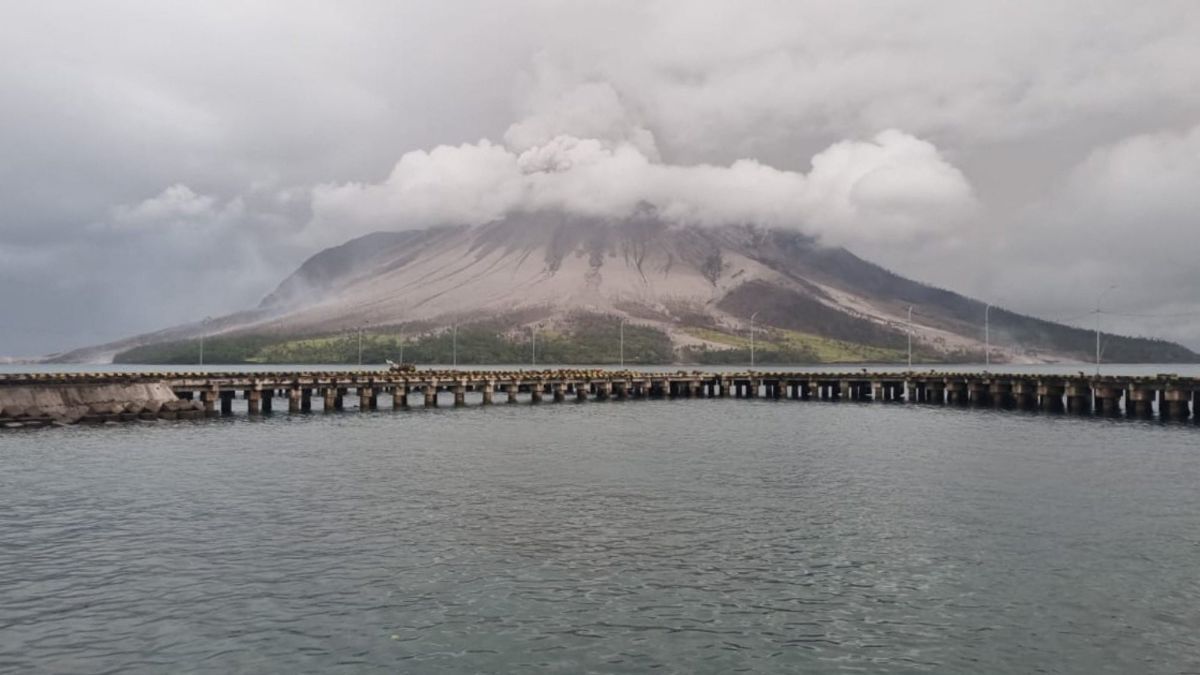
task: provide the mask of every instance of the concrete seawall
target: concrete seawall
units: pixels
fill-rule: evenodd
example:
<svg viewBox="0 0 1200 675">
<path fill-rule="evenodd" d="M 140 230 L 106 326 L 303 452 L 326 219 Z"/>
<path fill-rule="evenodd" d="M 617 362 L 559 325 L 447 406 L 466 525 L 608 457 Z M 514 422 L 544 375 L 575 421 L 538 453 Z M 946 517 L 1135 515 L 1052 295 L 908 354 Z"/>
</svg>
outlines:
<svg viewBox="0 0 1200 675">
<path fill-rule="evenodd" d="M 135 383 L 21 385 L 0 387 L 0 425 L 10 428 L 51 424 L 72 424 L 82 421 L 99 422 L 161 417 L 174 418 L 203 415 L 202 407 L 193 402 L 180 400 L 167 382 L 139 382 Z"/>
</svg>

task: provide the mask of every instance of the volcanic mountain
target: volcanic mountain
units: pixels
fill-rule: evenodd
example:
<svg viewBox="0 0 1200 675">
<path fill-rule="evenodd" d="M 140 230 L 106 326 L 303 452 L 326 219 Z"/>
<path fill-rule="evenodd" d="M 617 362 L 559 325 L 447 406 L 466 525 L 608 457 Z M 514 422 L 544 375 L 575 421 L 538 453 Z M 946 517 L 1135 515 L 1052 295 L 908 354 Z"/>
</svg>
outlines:
<svg viewBox="0 0 1200 675">
<path fill-rule="evenodd" d="M 799 232 L 750 226 L 704 227 L 674 226 L 648 213 L 618 221 L 554 213 L 520 213 L 480 226 L 445 226 L 419 230 L 371 234 L 314 254 L 254 309 L 204 324 L 192 324 L 106 346 L 108 354 L 131 347 L 195 338 L 201 330 L 211 336 L 256 336 L 265 341 L 338 334 L 364 327 L 372 332 L 405 331 L 408 336 L 440 334 L 452 326 L 482 325 L 512 340 L 532 327 L 565 335 L 598 318 L 659 331 L 669 339 L 677 361 L 742 349 L 753 319 L 762 351 L 794 361 L 893 359 L 907 348 L 909 307 L 914 348 L 924 361 L 983 361 L 985 305 L 955 293 L 908 280 L 839 248 L 824 246 Z M 991 314 L 993 361 L 1088 360 L 1094 347 L 1094 333 L 993 308 Z M 1105 359 L 1113 361 L 1194 361 L 1200 357 L 1177 344 L 1157 340 L 1105 336 Z"/>
</svg>

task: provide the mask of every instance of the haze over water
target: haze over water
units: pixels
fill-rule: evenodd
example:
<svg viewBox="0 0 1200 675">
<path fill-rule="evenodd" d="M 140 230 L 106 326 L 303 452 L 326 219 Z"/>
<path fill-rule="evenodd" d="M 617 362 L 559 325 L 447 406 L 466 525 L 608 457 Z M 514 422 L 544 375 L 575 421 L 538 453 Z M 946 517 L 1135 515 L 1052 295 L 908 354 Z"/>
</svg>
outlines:
<svg viewBox="0 0 1200 675">
<path fill-rule="evenodd" d="M 913 405 L 692 399 L 272 416 L 0 433 L 0 495 L 0 672 L 562 672 L 947 672 L 1168 673 L 1200 670 L 1197 557 L 1200 462 L 1195 425 Z"/>
</svg>

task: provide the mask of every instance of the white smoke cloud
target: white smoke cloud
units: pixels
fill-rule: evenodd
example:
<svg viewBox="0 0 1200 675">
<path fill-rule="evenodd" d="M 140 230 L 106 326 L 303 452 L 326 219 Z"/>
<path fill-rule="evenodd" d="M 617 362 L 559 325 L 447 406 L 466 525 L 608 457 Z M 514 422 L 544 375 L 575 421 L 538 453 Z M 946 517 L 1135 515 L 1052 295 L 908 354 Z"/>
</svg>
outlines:
<svg viewBox="0 0 1200 675">
<path fill-rule="evenodd" d="M 218 205 L 215 197 L 198 194 L 186 185 L 176 184 L 165 189 L 160 194 L 132 205 L 121 205 L 114 208 L 110 221 L 113 228 L 128 230 L 135 230 L 151 228 L 179 228 L 198 227 L 210 228 L 214 225 L 237 221 L 245 215 L 242 201 L 236 198 L 223 205 Z"/>
<path fill-rule="evenodd" d="M 886 130 L 869 139 L 837 142 L 811 158 L 808 172 L 781 170 L 748 158 L 724 166 L 709 164 L 680 165 L 660 161 L 650 133 L 621 108 L 612 86 L 589 84 L 553 101 L 549 113 L 536 115 L 510 126 L 503 145 L 487 141 L 404 153 L 384 182 L 374 184 L 354 183 L 320 185 L 313 191 L 313 219 L 308 234 L 315 241 L 335 241 L 376 229 L 400 229 L 442 224 L 481 224 L 514 212 L 552 210 L 622 219 L 649 204 L 666 220 L 681 224 L 715 225 L 745 223 L 800 229 L 833 244 L 852 244 L 857 241 L 896 242 L 945 233 L 968 218 L 976 207 L 972 187 L 962 172 L 947 161 L 932 143 L 897 130 Z M 604 136 L 580 137 L 575 132 L 601 132 Z"/>
</svg>

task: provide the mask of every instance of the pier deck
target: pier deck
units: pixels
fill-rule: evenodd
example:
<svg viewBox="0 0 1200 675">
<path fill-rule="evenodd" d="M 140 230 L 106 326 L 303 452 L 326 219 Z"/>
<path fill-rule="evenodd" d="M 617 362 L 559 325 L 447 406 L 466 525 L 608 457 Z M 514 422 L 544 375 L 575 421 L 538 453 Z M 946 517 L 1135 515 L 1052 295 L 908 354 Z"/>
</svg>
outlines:
<svg viewBox="0 0 1200 675">
<path fill-rule="evenodd" d="M 44 388 L 166 384 L 180 401 L 142 411 L 133 404 L 67 415 L 42 415 L 19 406 L 0 407 L 0 427 L 157 417 L 184 418 L 233 413 L 233 400 L 244 398 L 248 415 L 270 414 L 278 407 L 292 413 L 344 410 L 347 396 L 355 397 L 353 408 L 366 411 L 382 408 L 402 409 L 412 406 L 467 405 L 469 393 L 473 403 L 611 400 L 635 400 L 651 398 L 754 398 L 834 401 L 908 402 L 935 405 L 958 405 L 1186 420 L 1195 416 L 1200 379 L 1165 375 L 1151 377 L 1011 374 L 968 372 L 714 372 L 692 371 L 661 372 L 557 369 L 500 371 L 434 370 L 407 372 L 374 371 L 60 373 L 0 375 L 0 395 L 8 388 Z"/>
</svg>

